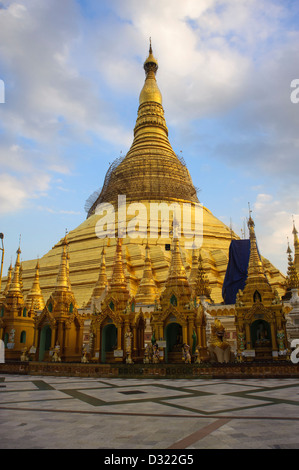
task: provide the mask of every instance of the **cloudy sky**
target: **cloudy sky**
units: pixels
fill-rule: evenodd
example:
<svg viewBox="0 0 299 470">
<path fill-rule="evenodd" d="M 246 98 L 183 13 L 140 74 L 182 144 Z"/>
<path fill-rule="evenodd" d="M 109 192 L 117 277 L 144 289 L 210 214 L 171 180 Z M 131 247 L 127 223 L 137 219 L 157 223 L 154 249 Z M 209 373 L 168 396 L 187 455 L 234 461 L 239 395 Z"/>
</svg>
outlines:
<svg viewBox="0 0 299 470">
<path fill-rule="evenodd" d="M 292 231 L 293 217 L 299 230 L 299 200 L 298 196 L 299 160 L 299 103 L 291 102 L 291 93 L 297 94 L 290 82 L 299 78 L 299 1 L 280 0 L 1 0 L 0 5 L 0 78 L 5 88 L 5 102 L 0 105 L 0 232 L 4 232 L 5 252 L 4 275 L 10 262 L 14 263 L 20 235 L 23 260 L 41 257 L 69 230 L 75 229 L 85 218 L 84 205 L 91 193 L 101 187 L 110 162 L 128 151 L 132 142 L 140 91 L 144 82 L 143 63 L 147 56 L 150 36 L 154 54 L 159 63 L 157 79 L 162 95 L 170 142 L 175 152 L 184 157 L 202 203 L 241 236 L 248 212 L 248 202 L 253 212 L 260 252 L 285 273 L 287 266 L 287 237 L 293 244 Z"/>
</svg>

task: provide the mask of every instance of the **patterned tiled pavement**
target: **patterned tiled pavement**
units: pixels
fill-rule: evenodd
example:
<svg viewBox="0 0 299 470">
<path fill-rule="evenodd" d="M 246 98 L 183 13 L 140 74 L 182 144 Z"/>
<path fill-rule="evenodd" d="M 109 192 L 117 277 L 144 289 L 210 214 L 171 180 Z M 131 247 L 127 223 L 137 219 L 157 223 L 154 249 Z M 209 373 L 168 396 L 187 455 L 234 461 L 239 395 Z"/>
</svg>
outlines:
<svg viewBox="0 0 299 470">
<path fill-rule="evenodd" d="M 228 380 L 182 379 L 146 379 L 88 378 L 8 375 L 0 374 L 0 449 L 189 449 L 299 449 L 299 381 L 295 379 L 232 379 Z"/>
</svg>

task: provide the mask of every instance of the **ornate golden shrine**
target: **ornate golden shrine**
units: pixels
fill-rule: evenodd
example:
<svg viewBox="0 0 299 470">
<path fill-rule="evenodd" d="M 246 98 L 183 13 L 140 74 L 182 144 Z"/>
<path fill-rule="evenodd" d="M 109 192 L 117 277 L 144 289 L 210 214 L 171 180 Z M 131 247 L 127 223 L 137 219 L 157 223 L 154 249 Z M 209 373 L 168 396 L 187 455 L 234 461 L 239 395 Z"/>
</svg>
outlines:
<svg viewBox="0 0 299 470">
<path fill-rule="evenodd" d="M 84 320 L 84 316 L 78 314 L 77 305 L 71 286 L 69 276 L 67 245 L 67 240 L 65 236 L 62 251 L 60 268 L 57 278 L 56 288 L 48 299 L 44 308 L 41 314 L 35 316 L 34 347 L 36 351 L 35 356 L 36 360 L 52 360 L 73 361 L 80 360 L 82 353 L 82 341 Z"/>
<path fill-rule="evenodd" d="M 286 359 L 289 353 L 287 344 L 286 323 L 284 310 L 284 306 L 277 292 L 273 290 L 268 281 L 258 252 L 254 227 L 254 223 L 250 215 L 248 225 L 250 236 L 250 254 L 246 284 L 244 290 L 239 292 L 237 296 L 235 308 L 235 322 L 237 334 L 237 352 L 239 360 L 270 359 Z"/>
<path fill-rule="evenodd" d="M 166 340 L 165 357 L 161 356 L 161 360 L 169 362 L 181 362 L 183 345 L 189 345 L 194 356 L 197 351 L 197 356 L 198 360 L 204 360 L 208 358 L 207 351 L 205 328 L 205 317 L 201 303 L 196 303 L 196 298 L 189 284 L 181 256 L 178 238 L 173 238 L 173 244 L 171 262 L 169 272 L 164 291 L 156 305 L 151 317 L 151 322 L 154 338 L 157 340 Z"/>
<path fill-rule="evenodd" d="M 1 338 L 3 338 L 6 350 L 4 355 L 8 359 L 15 359 L 19 360 L 22 353 L 28 345 L 32 345 L 33 341 L 34 323 L 34 318 L 35 312 L 33 302 L 28 309 L 25 303 L 22 289 L 21 268 L 20 257 L 21 251 L 19 246 L 17 252 L 17 256 L 12 276 L 8 276 L 8 282 L 3 293 L 2 301 L 0 305 L 1 312 L 0 323 L 0 332 Z M 12 272 L 11 267 L 9 272 Z"/>
<path fill-rule="evenodd" d="M 123 268 L 122 245 L 122 239 L 118 238 L 117 241 L 114 268 L 113 275 L 109 285 L 109 289 L 102 301 L 100 311 L 94 313 L 92 317 L 91 328 L 93 339 L 93 345 L 91 353 L 92 360 L 103 362 L 122 362 L 124 359 L 130 363 L 143 357 L 144 349 L 144 340 L 145 320 L 142 311 L 135 312 L 135 300 L 130 298 L 125 277 Z"/>
</svg>

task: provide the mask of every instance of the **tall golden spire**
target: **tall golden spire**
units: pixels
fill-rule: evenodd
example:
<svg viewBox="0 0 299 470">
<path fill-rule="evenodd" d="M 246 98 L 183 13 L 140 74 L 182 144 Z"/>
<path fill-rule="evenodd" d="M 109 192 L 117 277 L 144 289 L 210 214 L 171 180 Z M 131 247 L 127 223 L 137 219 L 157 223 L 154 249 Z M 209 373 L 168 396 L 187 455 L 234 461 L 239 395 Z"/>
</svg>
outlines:
<svg viewBox="0 0 299 470">
<path fill-rule="evenodd" d="M 288 250 L 287 248 L 288 258 L 288 267 L 286 281 L 286 288 L 287 290 L 298 289 L 299 287 L 299 277 L 297 272 L 291 255 L 292 251 L 288 243 Z"/>
<path fill-rule="evenodd" d="M 193 291 L 195 291 L 194 290 L 196 286 L 198 274 L 198 266 L 199 268 L 198 261 L 198 257 L 196 253 L 196 251 L 193 247 L 192 252 L 192 258 L 191 269 L 189 279 L 189 283 Z"/>
<path fill-rule="evenodd" d="M 165 283 L 165 288 L 162 293 L 160 301 L 162 308 L 166 308 L 170 303 L 177 307 L 183 308 L 186 304 L 190 303 L 192 295 L 192 291 L 190 285 L 188 281 L 186 271 L 182 259 L 180 250 L 179 239 L 174 235 L 172 246 L 171 259 L 168 277 Z"/>
<path fill-rule="evenodd" d="M 21 251 L 20 246 L 17 251 L 17 256 L 15 264 L 13 276 L 9 289 L 9 294 L 22 294 L 22 292 L 20 280 L 20 265 L 21 267 L 20 258 Z"/>
<path fill-rule="evenodd" d="M 248 224 L 250 240 L 250 253 L 247 272 L 247 277 L 242 297 L 242 302 L 250 304 L 256 301 L 260 301 L 265 304 L 271 303 L 275 295 L 270 285 L 266 276 L 260 256 L 258 251 L 256 237 L 254 227 L 255 225 L 250 213 Z"/>
<path fill-rule="evenodd" d="M 207 276 L 203 267 L 203 262 L 201 254 L 199 254 L 198 261 L 198 270 L 196 286 L 195 291 L 196 296 L 200 297 L 204 297 L 211 300 L 211 290 L 209 286 L 209 281 Z"/>
<path fill-rule="evenodd" d="M 156 73 L 158 69 L 158 63 L 153 54 L 151 43 L 150 44 L 149 53 L 148 57 L 144 63 L 144 68 L 146 75 L 145 83 L 141 91 L 139 98 L 139 103 L 140 105 L 147 102 L 153 102 L 158 103 L 162 106 L 162 96 L 157 84 L 156 79 Z"/>
<path fill-rule="evenodd" d="M 26 306 L 27 308 L 31 308 L 34 310 L 41 310 L 44 308 L 45 304 L 44 300 L 40 286 L 39 277 L 39 273 L 40 265 L 39 267 L 39 262 L 38 260 L 36 265 L 35 272 L 35 276 L 31 289 L 28 294 L 26 300 Z"/>
<path fill-rule="evenodd" d="M 112 310 L 116 309 L 122 312 L 126 309 L 130 296 L 124 272 L 122 250 L 122 239 L 117 237 L 116 249 L 112 277 L 109 284 L 109 289 L 103 301 L 104 305 L 108 305 Z"/>
<path fill-rule="evenodd" d="M 185 290 L 185 294 L 191 295 L 191 289 L 187 277 L 186 271 L 182 260 L 180 248 L 179 240 L 176 236 L 173 238 L 172 255 L 171 260 L 168 277 L 165 286 L 169 288 L 178 288 L 181 290 Z"/>
<path fill-rule="evenodd" d="M 105 250 L 105 247 L 103 247 L 101 255 L 100 269 L 98 279 L 96 284 L 94 288 L 90 299 L 88 303 L 88 305 L 90 304 L 92 299 L 99 299 L 105 290 L 108 285 L 108 282 L 106 272 Z"/>
<path fill-rule="evenodd" d="M 182 259 L 180 249 L 179 240 L 177 237 L 173 237 L 173 246 L 171 262 L 170 266 L 168 279 L 171 280 L 171 279 L 180 280 L 187 280 L 187 277 L 185 267 L 184 267 Z"/>
<path fill-rule="evenodd" d="M 19 278 L 19 280 L 21 292 L 23 292 L 23 265 L 21 260 L 20 263 Z"/>
<path fill-rule="evenodd" d="M 146 304 L 154 304 L 157 297 L 157 287 L 153 277 L 152 265 L 151 263 L 150 252 L 148 242 L 145 251 L 145 259 L 143 275 L 139 285 L 135 299 L 137 303 L 140 302 Z"/>
<path fill-rule="evenodd" d="M 66 262 L 67 268 L 67 272 L 68 288 L 70 292 L 72 290 L 71 286 L 70 277 L 70 271 L 69 262 L 70 256 L 68 250 L 67 253 L 67 258 Z"/>
<path fill-rule="evenodd" d="M 7 276 L 7 280 L 5 288 L 2 293 L 1 296 L 5 297 L 7 294 L 9 290 L 11 282 L 13 269 L 12 264 L 12 262 L 9 267 Z"/>
<path fill-rule="evenodd" d="M 62 243 L 62 250 L 61 261 L 57 278 L 56 287 L 55 291 L 68 291 L 69 289 L 69 280 L 68 276 L 67 259 L 67 237 L 65 236 Z"/>
<path fill-rule="evenodd" d="M 110 292 L 118 291 L 119 289 L 123 290 L 127 290 L 127 285 L 123 267 L 122 244 L 122 238 L 117 238 L 115 257 L 112 277 L 110 283 Z"/>
<path fill-rule="evenodd" d="M 294 265 L 299 276 L 299 246 L 298 231 L 297 231 L 295 226 L 295 222 L 293 220 L 293 233 L 292 231 L 294 238 Z"/>
<path fill-rule="evenodd" d="M 258 252 L 256 237 L 254 228 L 255 224 L 250 214 L 248 222 L 249 233 L 250 243 L 250 254 L 248 266 L 248 275 L 247 279 L 250 278 L 257 278 L 257 277 L 265 279 L 265 275 L 264 270 L 260 256 Z"/>
</svg>

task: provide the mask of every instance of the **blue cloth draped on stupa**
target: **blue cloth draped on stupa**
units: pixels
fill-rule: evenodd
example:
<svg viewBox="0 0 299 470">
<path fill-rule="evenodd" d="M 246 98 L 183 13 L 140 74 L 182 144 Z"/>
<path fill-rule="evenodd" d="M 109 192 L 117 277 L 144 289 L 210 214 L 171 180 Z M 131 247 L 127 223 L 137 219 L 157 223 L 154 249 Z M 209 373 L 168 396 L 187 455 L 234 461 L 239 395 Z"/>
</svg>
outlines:
<svg viewBox="0 0 299 470">
<path fill-rule="evenodd" d="M 242 290 L 244 289 L 247 276 L 247 271 L 249 259 L 250 251 L 250 242 L 249 238 L 244 240 L 232 240 L 230 245 L 229 252 L 229 260 L 223 285 L 222 292 L 223 299 L 225 304 L 235 304 L 237 294 L 240 288 Z"/>
</svg>

